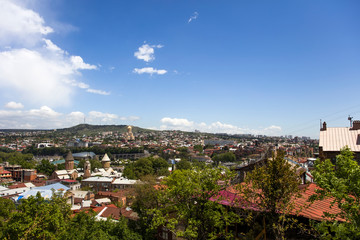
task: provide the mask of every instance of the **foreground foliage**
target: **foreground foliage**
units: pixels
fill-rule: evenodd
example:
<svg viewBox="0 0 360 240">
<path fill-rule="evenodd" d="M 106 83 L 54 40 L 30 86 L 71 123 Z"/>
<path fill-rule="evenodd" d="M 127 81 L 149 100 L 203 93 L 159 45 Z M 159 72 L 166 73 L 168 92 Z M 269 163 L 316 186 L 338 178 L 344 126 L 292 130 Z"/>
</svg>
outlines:
<svg viewBox="0 0 360 240">
<path fill-rule="evenodd" d="M 295 208 L 294 201 L 295 197 L 300 197 L 300 190 L 299 186 L 301 182 L 300 178 L 296 172 L 296 168 L 291 165 L 284 157 L 284 152 L 279 151 L 276 157 L 267 161 L 267 165 L 257 168 L 247 175 L 245 182 L 241 190 L 244 194 L 245 199 L 251 203 L 255 203 L 259 209 L 259 213 L 265 217 L 267 224 L 267 229 L 271 229 L 273 236 L 277 239 L 285 239 L 285 232 L 292 227 L 293 218 L 289 217 L 289 213 Z"/>
<path fill-rule="evenodd" d="M 337 214 L 323 213 L 332 221 L 324 221 L 316 225 L 316 226 L 321 233 L 324 239 L 360 239 L 360 167 L 357 162 L 353 159 L 353 154 L 349 148 L 347 146 L 341 150 L 341 154 L 336 157 L 336 166 L 328 159 L 322 162 L 318 160 L 315 165 L 315 170 L 313 173 L 314 178 L 321 190 L 318 190 L 318 194 L 312 197 L 312 200 L 320 199 L 319 200 L 330 197 L 333 199 L 332 204 L 336 205 L 341 211 L 341 212 Z M 337 221 L 338 217 L 346 221 Z"/>
<path fill-rule="evenodd" d="M 228 171 L 223 172 L 219 169 L 203 168 L 205 169 L 187 170 L 177 170 L 163 181 L 157 188 L 156 192 L 150 188 L 147 188 L 148 195 L 144 194 L 146 198 L 154 204 L 148 205 L 143 200 L 143 196 L 139 197 L 143 204 L 142 209 L 146 209 L 145 206 L 149 208 L 141 213 L 142 220 L 148 223 L 149 231 L 154 231 L 161 226 L 165 226 L 177 235 L 189 239 L 215 239 L 220 238 L 233 239 L 234 237 L 231 232 L 226 232 L 226 226 L 236 223 L 240 221 L 240 217 L 236 214 L 214 201 L 210 201 L 211 198 L 219 195 L 219 192 L 229 186 L 231 175 Z M 222 180 L 222 184 L 218 183 Z"/>
<path fill-rule="evenodd" d="M 0 198 L 0 239 L 6 239 L 10 240 L 15 239 L 87 239 L 130 239 L 136 240 L 141 239 L 141 236 L 131 230 L 127 225 L 127 221 L 122 218 L 117 222 L 111 220 L 105 221 L 96 221 L 94 215 L 90 213 L 81 213 L 71 218 L 70 206 L 66 204 L 66 199 L 59 196 L 55 196 L 50 200 L 44 200 L 39 193 L 37 196 L 22 200 L 21 204 L 16 209 L 14 204 L 11 200 Z"/>
</svg>

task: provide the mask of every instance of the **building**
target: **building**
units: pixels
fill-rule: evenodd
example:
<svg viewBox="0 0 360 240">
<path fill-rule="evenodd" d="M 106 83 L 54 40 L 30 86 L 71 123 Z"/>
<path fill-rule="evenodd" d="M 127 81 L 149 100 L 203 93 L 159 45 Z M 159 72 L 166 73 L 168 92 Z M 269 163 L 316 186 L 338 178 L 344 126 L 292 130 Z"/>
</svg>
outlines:
<svg viewBox="0 0 360 240">
<path fill-rule="evenodd" d="M 4 170 L 4 167 L 2 166 L 0 166 L 0 180 L 4 180 L 11 179 L 12 176 L 10 171 Z"/>
<path fill-rule="evenodd" d="M 359 164 L 360 160 L 360 121 L 356 120 L 357 121 L 353 121 L 350 127 L 336 127 L 328 128 L 326 122 L 324 122 L 320 130 L 319 145 L 319 156 L 321 160 L 329 159 L 333 162 L 337 161 L 336 160 L 336 156 L 340 154 L 340 150 L 346 146 L 348 146 L 354 154 L 354 158 Z"/>
<path fill-rule="evenodd" d="M 105 177 L 92 177 L 82 180 L 81 185 L 83 187 L 87 187 L 91 188 L 96 191 L 107 191 L 111 190 L 111 185 L 114 180 L 113 178 Z"/>
<path fill-rule="evenodd" d="M 20 166 L 22 165 L 9 165 L 7 161 L 3 166 L 3 169 L 11 173 L 11 177 L 14 181 L 23 182 L 29 182 L 35 180 L 37 177 L 37 173 L 35 169 L 24 169 Z"/>
<path fill-rule="evenodd" d="M 101 162 L 102 163 L 102 167 L 106 170 L 108 170 L 110 167 L 110 163 L 111 163 L 110 159 L 106 153 L 105 154 Z"/>
<path fill-rule="evenodd" d="M 65 159 L 65 169 L 68 170 L 73 170 L 74 168 L 74 159 L 71 152 L 69 151 Z"/>
<path fill-rule="evenodd" d="M 127 133 L 126 131 L 125 136 L 126 140 L 135 140 L 135 138 L 132 132 L 132 127 L 130 126 L 127 127 Z"/>
<path fill-rule="evenodd" d="M 49 179 L 69 179 L 76 180 L 77 176 L 78 178 L 78 173 L 76 169 L 74 169 L 74 159 L 71 152 L 69 151 L 65 159 L 65 170 L 57 170 L 53 172 Z"/>
<path fill-rule="evenodd" d="M 91 164 L 89 160 L 86 160 L 85 164 L 84 165 L 84 173 L 83 178 L 85 179 L 91 177 Z"/>
</svg>

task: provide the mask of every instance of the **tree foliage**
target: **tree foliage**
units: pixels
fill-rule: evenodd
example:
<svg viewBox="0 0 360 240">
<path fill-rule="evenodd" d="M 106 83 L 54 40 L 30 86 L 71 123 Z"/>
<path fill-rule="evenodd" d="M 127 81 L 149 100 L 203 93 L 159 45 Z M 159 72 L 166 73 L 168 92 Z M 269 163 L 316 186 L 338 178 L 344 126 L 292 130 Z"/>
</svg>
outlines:
<svg viewBox="0 0 360 240">
<path fill-rule="evenodd" d="M 54 195 L 51 200 L 46 200 L 38 193 L 36 197 L 30 197 L 27 199 L 23 199 L 16 210 L 15 205 L 11 200 L 0 198 L 0 239 L 6 239 L 10 240 L 15 239 L 57 239 L 61 240 L 74 239 L 86 240 L 91 239 L 95 240 L 102 239 L 121 239 L 140 240 L 141 236 L 128 227 L 127 220 L 121 217 L 117 222 L 111 220 L 103 221 L 96 221 L 94 213 L 87 213 L 83 212 L 71 217 L 70 207 L 66 202 L 66 198 Z"/>
<path fill-rule="evenodd" d="M 146 158 L 142 158 L 125 166 L 124 172 L 124 176 L 130 179 L 139 179 L 143 177 L 144 176 L 148 175 L 165 176 L 169 174 L 169 173 L 168 169 L 169 165 L 165 159 L 161 158 L 148 157 Z"/>
<path fill-rule="evenodd" d="M 35 163 L 36 163 L 33 159 L 33 155 L 31 154 L 24 154 L 17 152 L 10 152 L 8 153 L 4 152 L 0 152 L 0 162 L 9 162 L 9 164 L 15 164 L 20 165 L 23 167 L 21 168 L 30 169 L 35 168 Z"/>
<path fill-rule="evenodd" d="M 291 226 L 288 215 L 294 208 L 294 198 L 299 197 L 301 191 L 299 187 L 301 183 L 300 178 L 296 172 L 296 170 L 284 157 L 284 152 L 279 151 L 276 157 L 268 160 L 266 165 L 255 169 L 255 170 L 248 174 L 245 180 L 246 184 L 242 185 L 242 190 L 246 199 L 250 202 L 254 203 L 258 206 L 260 213 L 264 215 L 270 228 L 267 229 L 273 229 L 273 234 L 276 239 L 284 239 L 286 230 L 290 228 Z"/>
<path fill-rule="evenodd" d="M 324 221 L 316 225 L 316 226 L 321 233 L 323 238 L 328 239 L 360 239 L 360 167 L 357 162 L 353 159 L 353 154 L 349 148 L 345 146 L 336 159 L 336 166 L 328 159 L 322 162 L 320 160 L 316 161 L 315 170 L 313 173 L 314 179 L 321 189 L 317 191 L 316 195 L 312 196 L 312 200 L 322 199 L 332 197 L 332 204 L 336 205 L 341 211 L 337 214 L 331 214 L 327 212 L 324 213 L 325 216 L 329 217 L 330 221 Z M 338 221 L 339 218 L 344 219 L 344 221 Z"/>
<path fill-rule="evenodd" d="M 165 226 L 174 232 L 178 236 L 187 239 L 202 239 L 233 238 L 232 233 L 226 231 L 226 226 L 240 221 L 240 217 L 222 205 L 210 200 L 213 197 L 219 196 L 219 192 L 227 187 L 230 182 L 231 173 L 227 171 L 224 175 L 220 169 L 203 168 L 205 169 L 187 170 L 178 170 L 163 180 L 154 200 L 156 205 L 150 207 L 146 212 L 146 218 L 150 223 L 150 229 L 154 230 L 161 226 Z M 223 181 L 224 185 L 219 185 L 219 181 Z"/>
<path fill-rule="evenodd" d="M 225 152 L 227 153 L 218 154 L 213 157 L 212 159 L 217 165 L 220 162 L 234 162 L 236 161 L 236 157 L 234 153 L 230 152 Z"/>
<path fill-rule="evenodd" d="M 55 170 L 55 166 L 52 164 L 51 164 L 49 160 L 45 159 L 43 159 L 36 167 L 37 172 L 39 173 L 43 173 L 47 175 L 48 176 L 50 176 Z"/>
<path fill-rule="evenodd" d="M 176 169 L 181 170 L 188 170 L 192 168 L 190 167 L 192 167 L 190 162 L 187 160 L 183 159 L 177 163 L 176 164 Z"/>
</svg>

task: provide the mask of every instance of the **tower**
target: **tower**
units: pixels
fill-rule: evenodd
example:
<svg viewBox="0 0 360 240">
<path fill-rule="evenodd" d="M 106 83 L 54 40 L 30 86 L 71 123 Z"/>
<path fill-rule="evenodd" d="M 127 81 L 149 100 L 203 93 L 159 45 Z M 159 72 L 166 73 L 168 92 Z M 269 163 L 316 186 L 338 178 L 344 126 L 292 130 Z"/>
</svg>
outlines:
<svg viewBox="0 0 360 240">
<path fill-rule="evenodd" d="M 68 170 L 73 170 L 74 168 L 74 159 L 72 155 L 71 151 L 69 151 L 65 159 L 65 169 Z"/>
<path fill-rule="evenodd" d="M 110 168 L 110 159 L 106 153 L 105 154 L 101 162 L 102 163 L 102 167 L 106 170 Z"/>
<path fill-rule="evenodd" d="M 91 164 L 89 160 L 87 159 L 85 163 L 84 164 L 84 178 L 87 178 L 91 176 Z"/>
<path fill-rule="evenodd" d="M 130 126 L 127 127 L 126 139 L 129 140 L 135 140 L 135 138 L 132 132 L 132 127 Z"/>
</svg>

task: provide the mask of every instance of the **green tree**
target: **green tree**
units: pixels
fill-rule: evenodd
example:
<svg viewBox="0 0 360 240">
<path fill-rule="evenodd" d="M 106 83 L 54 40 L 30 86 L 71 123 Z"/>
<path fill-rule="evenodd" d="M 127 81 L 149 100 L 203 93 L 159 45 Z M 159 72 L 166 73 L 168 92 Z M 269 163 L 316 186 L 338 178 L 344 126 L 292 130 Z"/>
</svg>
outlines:
<svg viewBox="0 0 360 240">
<path fill-rule="evenodd" d="M 39 173 L 43 173 L 47 175 L 48 176 L 50 176 L 55 170 L 55 166 L 52 164 L 51 164 L 49 160 L 43 159 L 36 167 L 37 172 Z"/>
<path fill-rule="evenodd" d="M 219 169 L 203 168 L 205 169 L 187 170 L 178 170 L 165 179 L 164 179 L 156 196 L 156 206 L 151 206 L 147 211 L 148 218 L 151 218 L 150 229 L 154 230 L 161 226 L 165 226 L 177 234 L 177 236 L 187 239 L 212 239 L 223 238 L 234 239 L 232 232 L 226 232 L 226 226 L 240 221 L 240 217 L 222 205 L 209 199 L 219 196 L 219 192 L 229 186 L 232 174 L 227 169 L 225 174 L 222 174 L 223 169 Z M 224 185 L 218 185 L 219 181 L 223 181 Z"/>
<path fill-rule="evenodd" d="M 244 194 L 246 200 L 256 204 L 266 219 L 268 225 L 268 229 L 272 229 L 272 233 L 276 239 L 285 239 L 285 234 L 288 229 L 292 227 L 293 220 L 288 214 L 295 208 L 294 199 L 300 196 L 301 191 L 299 187 L 301 180 L 296 172 L 296 168 L 291 165 L 284 157 L 284 152 L 279 151 L 276 157 L 267 161 L 266 165 L 255 169 L 250 173 L 247 176 L 241 189 Z"/>
<path fill-rule="evenodd" d="M 324 161 L 317 160 L 315 164 L 315 171 L 313 172 L 314 180 L 321 189 L 318 190 L 316 195 L 311 196 L 313 201 L 331 197 L 333 199 L 332 204 L 336 205 L 340 210 L 340 212 L 336 214 L 331 214 L 327 212 L 323 213 L 331 220 L 327 221 L 324 221 L 316 225 L 321 234 L 324 239 L 360 239 L 360 233 L 360 167 L 357 162 L 353 159 L 353 154 L 349 148 L 346 147 L 341 150 L 340 155 L 337 156 L 335 165 L 328 159 Z M 337 221 L 338 218 L 344 219 L 346 221 Z"/>
<path fill-rule="evenodd" d="M 65 240 L 69 239 L 86 240 L 96 240 L 119 239 L 140 240 L 141 236 L 130 229 L 127 224 L 127 220 L 122 217 L 116 222 L 111 219 L 98 221 L 95 218 L 95 213 L 91 211 L 89 212 L 81 212 L 75 215 L 71 220 L 68 225 L 66 233 L 62 235 L 60 239 L 64 239 Z"/>
<path fill-rule="evenodd" d="M 212 159 L 217 165 L 220 162 L 234 162 L 236 161 L 236 157 L 234 153 L 230 152 L 225 152 L 227 153 L 218 154 L 213 157 Z"/>
<path fill-rule="evenodd" d="M 176 164 L 176 169 L 179 170 L 187 170 L 191 169 L 191 163 L 188 161 L 184 159 L 183 159 L 177 163 Z"/>
<path fill-rule="evenodd" d="M 5 229 L 4 229 L 6 225 L 10 218 L 11 214 L 15 209 L 15 204 L 10 199 L 0 198 L 0 239 L 4 239 L 5 237 L 5 235 L 3 235 Z"/>
<path fill-rule="evenodd" d="M 70 217 L 70 208 L 66 203 L 66 199 L 55 195 L 50 201 L 44 201 L 39 192 L 36 197 L 30 197 L 22 201 L 18 208 L 18 211 L 13 211 L 10 216 L 10 218 L 4 227 L 3 234 L 7 239 L 57 239 L 57 236 L 64 234 L 66 230 L 66 224 Z"/>
<path fill-rule="evenodd" d="M 203 149 L 202 145 L 195 145 L 194 148 L 194 150 L 200 152 L 198 153 L 202 153 Z"/>
<path fill-rule="evenodd" d="M 142 158 L 136 161 L 125 166 L 124 172 L 124 176 L 130 179 L 139 179 L 147 175 L 165 176 L 169 174 L 169 173 L 168 169 L 169 165 L 166 160 L 162 159 L 164 158 L 158 158 L 149 157 L 145 158 Z"/>
</svg>

